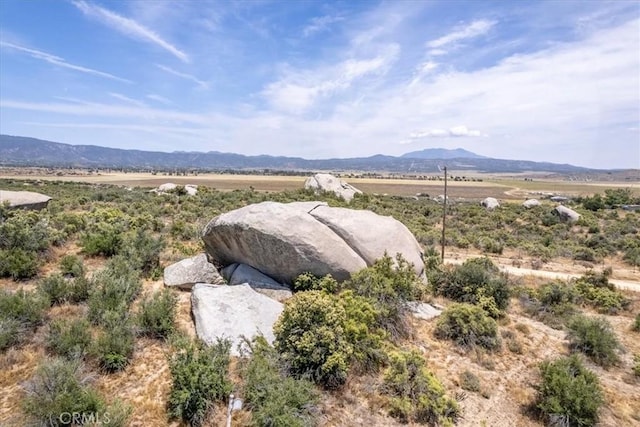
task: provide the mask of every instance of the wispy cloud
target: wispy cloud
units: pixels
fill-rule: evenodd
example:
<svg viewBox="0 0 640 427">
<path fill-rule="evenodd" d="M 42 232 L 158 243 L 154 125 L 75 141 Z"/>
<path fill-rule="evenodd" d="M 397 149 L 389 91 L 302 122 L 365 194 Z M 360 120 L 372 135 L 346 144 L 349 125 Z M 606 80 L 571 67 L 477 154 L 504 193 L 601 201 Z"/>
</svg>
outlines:
<svg viewBox="0 0 640 427">
<path fill-rule="evenodd" d="M 155 94 L 149 94 L 145 96 L 147 97 L 147 98 L 157 102 L 159 102 L 166 105 L 171 105 L 172 103 L 170 100 L 165 97 Z"/>
<path fill-rule="evenodd" d="M 36 59 L 38 59 L 57 66 L 80 72 L 114 80 L 126 83 L 133 83 L 129 80 L 118 77 L 112 74 L 85 67 L 67 62 L 66 60 L 58 56 L 38 50 L 29 48 L 6 42 L 0 40 L 0 47 L 10 48 L 11 49 L 28 55 Z"/>
<path fill-rule="evenodd" d="M 311 19 L 309 23 L 303 30 L 303 36 L 308 37 L 316 33 L 321 32 L 329 28 L 333 24 L 344 20 L 344 18 L 340 16 L 325 15 L 325 16 L 316 17 Z"/>
<path fill-rule="evenodd" d="M 268 85 L 264 90 L 263 94 L 271 105 L 281 110 L 293 113 L 300 113 L 310 108 L 318 98 L 328 96 L 348 89 L 358 80 L 368 75 L 376 74 L 383 75 L 394 61 L 398 55 L 400 48 L 396 45 L 387 45 L 378 56 L 366 59 L 349 59 L 330 66 L 315 70 L 296 70 L 288 73 L 281 79 Z"/>
<path fill-rule="evenodd" d="M 155 32 L 132 19 L 119 15 L 114 12 L 93 4 L 88 3 L 82 0 L 72 1 L 76 7 L 86 15 L 95 18 L 103 24 L 129 37 L 153 44 L 167 51 L 179 59 L 184 62 L 189 62 L 189 56 L 184 52 L 165 40 Z"/>
<path fill-rule="evenodd" d="M 409 139 L 413 140 L 425 138 L 438 137 L 479 137 L 483 134 L 478 130 L 473 130 L 464 125 L 460 125 L 446 129 L 431 129 L 423 131 L 414 132 L 409 135 Z"/>
<path fill-rule="evenodd" d="M 426 46 L 431 49 L 430 54 L 433 55 L 441 55 L 446 53 L 445 47 L 457 44 L 465 40 L 466 40 L 478 37 L 487 33 L 493 28 L 497 21 L 483 20 L 475 20 L 469 24 L 454 28 L 452 32 L 436 39 L 427 42 Z"/>
<path fill-rule="evenodd" d="M 126 96 L 122 94 L 118 93 L 110 93 L 108 94 L 112 97 L 133 105 L 140 107 L 146 107 L 145 103 Z"/>
<path fill-rule="evenodd" d="M 195 83 L 203 89 L 208 89 L 210 84 L 195 77 L 195 76 L 177 71 L 171 68 L 160 64 L 156 64 L 157 67 L 162 70 L 175 76 L 191 81 Z"/>
</svg>

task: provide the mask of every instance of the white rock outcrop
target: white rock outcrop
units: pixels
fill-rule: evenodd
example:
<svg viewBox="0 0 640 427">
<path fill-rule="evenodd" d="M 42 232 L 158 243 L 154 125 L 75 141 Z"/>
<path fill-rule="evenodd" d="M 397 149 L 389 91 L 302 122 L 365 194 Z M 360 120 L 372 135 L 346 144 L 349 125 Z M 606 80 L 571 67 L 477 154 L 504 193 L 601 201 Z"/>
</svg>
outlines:
<svg viewBox="0 0 640 427">
<path fill-rule="evenodd" d="M 345 201 L 350 202 L 356 194 L 361 194 L 362 191 L 347 183 L 345 181 L 330 174 L 320 173 L 306 179 L 303 188 L 315 190 L 316 192 L 321 191 L 333 192 L 338 196 L 343 198 Z"/>
<path fill-rule="evenodd" d="M 16 191 L 0 190 L 0 205 L 1 205 L 7 202 L 10 208 L 16 208 L 38 210 L 46 208 L 49 202 L 52 198 L 51 197 L 40 193 L 27 191 Z"/>
<path fill-rule="evenodd" d="M 492 210 L 499 207 L 501 205 L 500 204 L 497 199 L 496 199 L 492 197 L 487 197 L 481 201 L 481 205 L 486 209 L 488 210 Z"/>
<path fill-rule="evenodd" d="M 197 283 L 224 284 L 226 283 L 214 265 L 208 262 L 207 257 L 204 253 L 193 257 L 182 260 L 169 266 L 164 269 L 164 282 L 165 286 L 178 287 L 185 289 L 191 289 Z"/>
</svg>

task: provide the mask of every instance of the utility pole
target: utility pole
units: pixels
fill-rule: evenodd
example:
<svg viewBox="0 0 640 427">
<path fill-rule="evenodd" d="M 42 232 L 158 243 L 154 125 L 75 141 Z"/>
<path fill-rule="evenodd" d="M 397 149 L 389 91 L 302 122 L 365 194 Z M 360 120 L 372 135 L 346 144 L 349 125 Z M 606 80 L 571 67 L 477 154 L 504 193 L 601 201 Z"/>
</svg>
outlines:
<svg viewBox="0 0 640 427">
<path fill-rule="evenodd" d="M 443 209 L 442 228 L 441 251 L 441 259 L 444 264 L 445 248 L 445 224 L 446 220 L 447 202 L 448 197 L 447 196 L 447 169 L 445 165 L 444 170 L 444 194 Z"/>
</svg>

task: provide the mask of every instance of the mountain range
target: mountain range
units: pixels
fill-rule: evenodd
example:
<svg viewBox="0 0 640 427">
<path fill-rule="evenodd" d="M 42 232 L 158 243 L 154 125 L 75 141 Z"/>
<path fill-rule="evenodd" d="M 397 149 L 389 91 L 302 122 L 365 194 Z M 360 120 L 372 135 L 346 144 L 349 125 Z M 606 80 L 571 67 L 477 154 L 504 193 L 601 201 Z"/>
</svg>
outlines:
<svg viewBox="0 0 640 427">
<path fill-rule="evenodd" d="M 440 171 L 443 166 L 455 171 L 500 172 L 539 172 L 570 173 L 587 172 L 591 169 L 565 164 L 519 160 L 507 160 L 484 157 L 463 149 L 450 150 L 441 148 L 436 148 L 410 152 L 399 157 L 384 155 L 376 155 L 368 157 L 321 159 L 315 160 L 291 157 L 263 155 L 251 156 L 213 151 L 205 152 L 164 152 L 120 149 L 88 145 L 73 145 L 20 136 L 0 135 L 0 166 L 13 166 L 78 167 L 170 170 L 181 169 L 209 171 L 234 169 L 241 170 L 256 170 L 267 169 L 299 171 L 345 171 L 411 173 L 431 173 Z"/>
</svg>

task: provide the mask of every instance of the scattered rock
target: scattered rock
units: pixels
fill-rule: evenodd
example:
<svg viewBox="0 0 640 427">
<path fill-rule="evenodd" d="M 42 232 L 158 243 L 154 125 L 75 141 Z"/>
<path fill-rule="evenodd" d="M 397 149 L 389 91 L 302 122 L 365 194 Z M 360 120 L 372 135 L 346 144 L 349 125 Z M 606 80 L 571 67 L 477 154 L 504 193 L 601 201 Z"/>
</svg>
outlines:
<svg viewBox="0 0 640 427">
<path fill-rule="evenodd" d="M 555 213 L 563 220 L 571 222 L 574 222 L 580 219 L 580 214 L 569 208 L 565 206 L 561 205 L 558 205 L 554 210 Z"/>
<path fill-rule="evenodd" d="M 49 196 L 39 193 L 27 191 L 14 191 L 0 190 L 0 205 L 8 201 L 10 208 L 16 208 L 38 210 L 46 208 L 49 202 L 52 198 Z"/>
<path fill-rule="evenodd" d="M 540 202 L 536 199 L 528 199 L 522 203 L 522 206 L 528 209 L 535 207 L 540 205 Z"/>
<path fill-rule="evenodd" d="M 445 201 L 445 196 L 443 195 L 437 195 L 439 196 L 435 196 L 432 200 L 440 204 L 443 204 Z M 446 197 L 446 198 L 447 203 L 451 202 L 450 201 L 449 197 Z"/>
<path fill-rule="evenodd" d="M 204 228 L 203 238 L 208 254 L 217 265 L 227 266 L 234 263 L 247 264 L 280 282 L 290 285 L 297 276 L 305 272 L 320 276 L 330 274 L 338 281 L 346 280 L 352 273 L 371 265 L 386 252 L 393 257 L 399 252 L 413 264 L 418 275 L 424 272 L 420 247 L 415 238 L 403 224 L 390 217 L 384 217 L 368 211 L 332 208 L 318 202 L 285 204 L 273 202 L 265 202 L 247 206 L 216 217 Z"/>
<path fill-rule="evenodd" d="M 413 316 L 425 320 L 429 320 L 433 318 L 438 317 L 442 312 L 442 310 L 435 307 L 430 304 L 412 301 L 408 303 L 409 309 Z"/>
<path fill-rule="evenodd" d="M 197 283 L 224 284 L 226 283 L 213 264 L 209 263 L 205 254 L 199 255 L 185 259 L 169 266 L 164 269 L 164 284 L 167 286 L 176 286 L 185 289 L 191 289 Z"/>
<path fill-rule="evenodd" d="M 164 193 L 175 190 L 177 187 L 178 186 L 174 183 L 166 183 L 161 185 L 155 190 L 160 193 L 160 192 Z"/>
<path fill-rule="evenodd" d="M 248 284 L 244 284 L 235 286 L 198 284 L 193 287 L 191 296 L 192 312 L 198 337 L 208 344 L 214 344 L 218 338 L 229 338 L 232 343 L 231 354 L 238 356 L 237 345 L 242 342 L 242 337 L 250 338 L 261 333 L 269 343 L 273 343 L 274 339 L 273 326 L 283 310 L 283 304 L 253 290 Z"/>
<path fill-rule="evenodd" d="M 345 201 L 350 202 L 356 194 L 360 194 L 363 192 L 347 183 L 341 179 L 329 174 L 320 173 L 308 178 L 305 182 L 304 187 L 306 189 L 311 189 L 317 191 L 315 192 L 322 191 L 333 192 L 338 196 L 343 198 Z"/>
<path fill-rule="evenodd" d="M 188 184 L 184 186 L 184 188 L 187 194 L 192 196 L 196 195 L 198 191 L 198 186 L 196 185 Z"/>
<path fill-rule="evenodd" d="M 481 205 L 487 209 L 492 210 L 500 206 L 498 200 L 492 197 L 487 197 L 481 201 Z"/>
<path fill-rule="evenodd" d="M 232 286 L 248 283 L 254 290 L 278 301 L 282 302 L 291 297 L 292 293 L 289 287 L 276 281 L 268 276 L 248 265 L 234 263 L 222 269 L 222 275 L 227 280 L 228 284 Z"/>
</svg>

